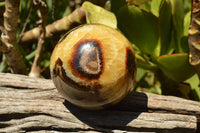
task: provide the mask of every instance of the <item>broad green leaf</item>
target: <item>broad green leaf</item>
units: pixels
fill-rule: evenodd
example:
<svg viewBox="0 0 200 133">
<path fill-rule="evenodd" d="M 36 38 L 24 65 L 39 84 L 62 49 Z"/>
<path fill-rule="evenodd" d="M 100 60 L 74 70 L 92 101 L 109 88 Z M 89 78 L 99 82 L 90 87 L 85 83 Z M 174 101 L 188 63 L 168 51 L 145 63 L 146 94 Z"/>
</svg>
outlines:
<svg viewBox="0 0 200 133">
<path fill-rule="evenodd" d="M 139 7 L 131 6 L 123 6 L 119 11 L 117 16 L 120 30 L 125 34 L 127 38 L 139 48 L 143 52 L 150 55 L 154 58 L 158 57 L 160 53 L 160 46 L 158 42 L 159 37 L 158 30 L 158 19 L 152 14 L 138 8 Z"/>
<path fill-rule="evenodd" d="M 138 82 L 145 76 L 146 72 L 146 70 L 139 68 L 137 68 L 136 79 L 137 83 Z"/>
<path fill-rule="evenodd" d="M 189 53 L 189 47 L 188 40 L 188 36 L 183 36 L 181 39 L 181 47 L 183 52 L 185 53 Z"/>
<path fill-rule="evenodd" d="M 194 100 L 196 100 L 200 101 L 200 90 L 199 83 L 200 85 L 199 79 L 197 74 L 196 74 L 190 78 L 189 79 L 185 81 L 185 83 L 189 83 L 192 89 L 192 93 L 194 93 L 192 95 Z"/>
<path fill-rule="evenodd" d="M 125 0 L 111 0 L 111 11 L 115 13 L 116 14 L 120 8 L 126 4 Z"/>
<path fill-rule="evenodd" d="M 139 5 L 138 7 L 148 12 L 150 12 L 151 8 L 151 2 L 146 2 L 144 3 Z"/>
<path fill-rule="evenodd" d="M 191 88 L 188 84 L 180 83 L 177 88 L 180 92 L 181 93 L 181 97 L 187 99 L 189 99 L 189 94 L 191 90 Z"/>
<path fill-rule="evenodd" d="M 152 0 L 151 5 L 151 11 L 154 15 L 158 17 L 159 15 L 160 8 L 162 4 L 163 0 Z"/>
<path fill-rule="evenodd" d="M 172 28 L 172 24 L 171 7 L 171 2 L 170 4 L 169 0 L 164 0 L 164 1 L 160 10 L 159 15 L 159 23 L 158 21 L 159 27 L 160 40 L 161 46 L 161 55 L 166 54 L 167 54 L 167 51 L 169 51 L 170 45 L 171 34 Z"/>
<path fill-rule="evenodd" d="M 165 53 L 168 54 L 172 54 L 174 51 L 175 47 L 175 43 L 174 30 L 172 28 L 171 34 L 170 43 L 168 49 L 169 50 Z"/>
<path fill-rule="evenodd" d="M 190 12 L 192 7 L 191 6 L 192 0 L 184 0 L 184 12 L 185 14 L 189 12 L 189 10 Z"/>
<path fill-rule="evenodd" d="M 199 95 L 200 98 L 200 92 L 199 83 L 200 85 L 199 79 L 197 74 L 196 74 L 190 78 L 187 80 L 186 79 L 186 83 L 190 83 L 191 87 L 194 88 L 198 88 L 198 89 L 199 93 L 198 91 Z"/>
<path fill-rule="evenodd" d="M 87 23 L 90 24 L 94 23 L 97 24 L 103 24 L 111 27 L 116 29 L 117 27 L 117 20 L 115 16 L 112 12 L 110 12 L 99 6 L 97 6 L 87 1 L 85 2 L 84 2 L 82 6 L 85 12 L 86 16 Z"/>
<path fill-rule="evenodd" d="M 181 54 L 165 55 L 161 56 L 157 59 L 158 65 L 164 74 L 169 78 L 175 81 L 179 82 L 184 81 L 189 78 L 195 73 L 192 67 L 189 63 L 189 58 L 187 53 L 185 53 Z"/>
<path fill-rule="evenodd" d="M 139 5 L 144 3 L 150 0 L 125 0 L 129 3 L 127 4 L 133 5 L 131 4 Z"/>
<path fill-rule="evenodd" d="M 185 15 L 184 22 L 184 36 L 188 36 L 188 32 L 190 25 L 191 16 L 191 12 L 190 11 Z"/>
<path fill-rule="evenodd" d="M 181 38 L 183 34 L 183 29 L 184 13 L 184 0 L 171 0 L 172 6 L 172 14 L 173 22 L 173 26 L 175 30 L 175 34 L 176 46 L 176 52 L 181 53 L 183 53 L 183 50 L 181 46 Z"/>
</svg>

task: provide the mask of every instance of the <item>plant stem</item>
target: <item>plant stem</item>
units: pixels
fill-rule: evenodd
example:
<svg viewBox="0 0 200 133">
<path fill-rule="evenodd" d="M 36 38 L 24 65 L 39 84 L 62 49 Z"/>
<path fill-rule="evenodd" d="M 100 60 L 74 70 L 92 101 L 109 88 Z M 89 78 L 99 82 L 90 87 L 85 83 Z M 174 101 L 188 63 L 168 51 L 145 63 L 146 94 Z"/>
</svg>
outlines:
<svg viewBox="0 0 200 133">
<path fill-rule="evenodd" d="M 19 50 L 17 46 L 16 36 L 18 23 L 19 15 L 19 8 L 20 0 L 14 0 L 16 1 L 10 0 L 5 0 L 5 8 L 4 19 L 4 23 L 5 33 L 2 33 L 1 37 L 2 41 L 1 46 L 0 44 L 0 49 L 5 55 L 9 65 L 11 68 L 12 73 L 25 74 L 27 74 L 27 69 L 24 63 L 24 61 L 22 55 Z"/>
<path fill-rule="evenodd" d="M 45 27 L 46 29 L 46 38 L 51 38 L 55 36 L 60 34 L 61 33 L 65 32 L 76 25 L 81 23 L 81 20 L 86 17 L 85 16 L 84 10 L 80 7 L 74 11 L 69 15 L 61 19 L 54 22 L 55 23 L 50 24 Z M 24 33 L 21 38 L 20 43 L 27 44 L 30 42 L 36 41 L 39 38 L 40 34 L 40 29 L 38 28 L 39 27 L 31 29 L 31 30 Z"/>
<path fill-rule="evenodd" d="M 150 70 L 150 71 L 155 72 L 160 69 L 158 67 L 158 66 L 152 63 L 148 62 L 147 62 L 142 58 L 140 56 L 136 55 L 137 65 L 137 67 L 142 68 L 146 70 Z"/>
<path fill-rule="evenodd" d="M 46 29 L 45 30 L 47 15 L 48 13 L 46 4 L 41 0 L 34 0 L 34 4 L 38 5 L 38 6 L 40 13 L 39 15 L 40 19 L 39 30 L 40 28 L 40 35 L 38 39 L 37 49 L 33 64 L 31 69 L 31 73 L 30 71 L 29 76 L 34 77 L 39 77 L 40 75 L 40 65 L 42 54 L 42 48 L 44 47 L 42 47 L 45 41 Z"/>
</svg>

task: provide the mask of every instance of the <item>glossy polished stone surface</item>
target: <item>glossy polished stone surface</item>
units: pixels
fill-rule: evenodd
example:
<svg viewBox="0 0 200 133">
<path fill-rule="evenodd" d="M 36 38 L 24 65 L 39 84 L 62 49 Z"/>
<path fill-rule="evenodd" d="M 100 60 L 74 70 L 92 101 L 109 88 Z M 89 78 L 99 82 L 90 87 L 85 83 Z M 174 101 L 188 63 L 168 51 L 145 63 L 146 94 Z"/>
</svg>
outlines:
<svg viewBox="0 0 200 133">
<path fill-rule="evenodd" d="M 97 25 L 93 24 L 91 25 L 83 25 L 76 28 L 67 33 L 58 43 L 55 48 L 52 54 L 50 64 L 51 75 L 55 85 L 59 92 L 71 103 L 86 109 L 100 109 L 117 103 L 123 99 L 129 92 L 133 84 L 134 79 L 136 72 L 135 56 L 130 43 L 121 33 L 116 30 L 106 26 L 102 25 Z"/>
</svg>

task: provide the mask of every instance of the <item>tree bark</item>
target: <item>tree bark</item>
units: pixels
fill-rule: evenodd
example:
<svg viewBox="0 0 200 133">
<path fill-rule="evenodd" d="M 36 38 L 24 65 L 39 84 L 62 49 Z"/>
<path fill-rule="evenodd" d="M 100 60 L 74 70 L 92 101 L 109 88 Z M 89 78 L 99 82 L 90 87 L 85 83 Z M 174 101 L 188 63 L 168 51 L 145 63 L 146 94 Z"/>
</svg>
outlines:
<svg viewBox="0 0 200 133">
<path fill-rule="evenodd" d="M 2 43 L 0 43 L 0 50 L 5 54 L 6 58 L 8 61 L 8 63 L 12 70 L 10 70 L 14 73 L 21 74 L 27 74 L 28 72 L 26 66 L 25 66 L 23 58 L 17 46 L 17 42 L 16 38 L 17 28 L 19 16 L 19 8 L 20 0 L 14 0 L 16 1 L 10 0 L 6 0 L 4 16 L 4 23 L 5 33 L 2 33 L 1 37 L 2 41 Z"/>
<path fill-rule="evenodd" d="M 62 97 L 57 91 L 52 81 L 50 80 L 35 78 L 31 78 L 26 76 L 0 73 L 0 132 L 98 132 L 118 132 L 139 132 L 180 133 L 185 132 L 190 133 L 198 133 L 200 130 L 199 121 L 200 123 L 200 102 L 197 102 L 176 97 L 170 96 L 165 96 L 147 93 L 143 93 L 135 92 L 129 95 L 117 105 L 104 110 L 96 111 L 90 111 L 78 108 L 79 107 L 74 106 L 62 98 Z"/>
<path fill-rule="evenodd" d="M 195 69 L 200 79 L 200 44 L 199 46 L 200 42 L 200 30 L 199 32 L 200 24 L 200 0 L 193 0 L 192 3 L 192 10 L 191 14 L 192 12 L 191 19 L 191 25 L 189 31 L 189 37 L 188 41 L 190 50 L 190 63 Z"/>
</svg>

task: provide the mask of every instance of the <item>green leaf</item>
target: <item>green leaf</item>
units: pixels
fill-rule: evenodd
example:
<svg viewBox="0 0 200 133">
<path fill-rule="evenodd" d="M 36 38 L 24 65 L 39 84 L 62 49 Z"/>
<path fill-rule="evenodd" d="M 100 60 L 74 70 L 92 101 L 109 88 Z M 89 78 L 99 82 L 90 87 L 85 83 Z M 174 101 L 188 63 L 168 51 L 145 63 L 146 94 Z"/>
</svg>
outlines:
<svg viewBox="0 0 200 133">
<path fill-rule="evenodd" d="M 199 79 L 197 74 L 196 74 L 190 78 L 189 79 L 185 81 L 185 83 L 189 83 L 192 89 L 192 93 L 194 93 L 192 95 L 194 100 L 200 101 L 200 92 L 199 83 L 200 85 Z"/>
<path fill-rule="evenodd" d="M 169 45 L 170 43 L 172 27 L 172 23 L 171 8 L 171 4 L 168 0 L 164 0 L 164 3 L 163 3 L 159 13 L 159 23 L 158 21 L 159 27 L 160 40 L 161 46 L 161 55 L 166 54 L 167 54 L 167 51 L 169 51 L 170 45 Z"/>
<path fill-rule="evenodd" d="M 141 68 L 137 68 L 136 79 L 137 83 L 138 82 L 143 78 L 144 78 L 145 74 L 146 74 L 146 70 L 145 70 Z"/>
<path fill-rule="evenodd" d="M 151 5 L 151 11 L 155 16 L 159 17 L 159 14 L 160 8 L 162 4 L 163 0 L 152 0 Z"/>
<path fill-rule="evenodd" d="M 176 48 L 176 52 L 181 53 L 183 53 L 184 52 L 181 46 L 181 38 L 183 34 L 183 28 L 184 12 L 184 0 L 171 0 L 172 6 L 172 11 L 173 25 L 175 32 Z"/>
<path fill-rule="evenodd" d="M 103 24 L 111 27 L 116 29 L 117 27 L 117 20 L 115 16 L 112 12 L 110 12 L 99 6 L 97 6 L 87 1 L 85 2 L 84 2 L 82 6 L 86 14 L 86 19 L 88 24 Z"/>
<path fill-rule="evenodd" d="M 189 47 L 188 40 L 188 36 L 183 36 L 181 39 L 181 47 L 183 52 L 185 53 L 189 53 Z"/>
<path fill-rule="evenodd" d="M 138 7 L 148 12 L 150 12 L 151 8 L 151 2 L 147 2 L 143 4 L 140 4 Z"/>
<path fill-rule="evenodd" d="M 6 72 L 6 70 L 8 67 L 8 65 L 5 55 L 3 55 L 2 60 L 0 64 L 0 72 Z"/>
<path fill-rule="evenodd" d="M 190 12 L 192 7 L 191 6 L 192 0 L 184 0 L 184 12 L 185 14 L 189 12 L 189 10 Z"/>
<path fill-rule="evenodd" d="M 141 56 L 136 54 L 135 56 L 136 56 L 137 67 L 139 68 L 143 68 L 143 69 L 152 71 L 153 72 L 157 71 L 159 68 L 158 69 L 157 65 L 154 64 L 148 60 L 146 60 Z"/>
<path fill-rule="evenodd" d="M 191 90 L 191 88 L 188 84 L 180 83 L 177 88 L 180 92 L 181 93 L 181 97 L 187 99 L 189 99 L 189 94 Z"/>
<path fill-rule="evenodd" d="M 139 5 L 144 3 L 150 0 L 125 0 L 129 3 L 128 4 L 132 5 L 133 4 Z"/>
<path fill-rule="evenodd" d="M 143 52 L 150 55 L 154 58 L 158 57 L 160 53 L 160 46 L 158 42 L 159 37 L 158 30 L 158 19 L 152 14 L 138 8 L 139 7 L 131 6 L 123 6 L 119 11 L 117 17 L 118 17 L 119 27 L 120 29 L 132 43 L 133 43 Z"/>
<path fill-rule="evenodd" d="M 120 8 L 126 4 L 125 0 L 111 0 L 111 11 L 115 13 L 116 14 Z"/>
<path fill-rule="evenodd" d="M 187 80 L 186 80 L 186 83 L 190 83 L 191 87 L 197 89 L 199 92 L 198 93 L 199 93 L 199 97 L 200 97 L 200 90 L 199 89 L 200 89 L 199 87 L 200 82 L 199 81 L 198 75 L 196 74 Z M 197 88 L 198 88 L 198 89 Z"/>
<path fill-rule="evenodd" d="M 4 7 L 5 6 L 5 2 L 0 2 L 0 7 Z"/>
<path fill-rule="evenodd" d="M 182 53 L 184 54 L 179 54 L 165 55 L 161 56 L 157 59 L 158 65 L 164 74 L 169 78 L 175 81 L 179 82 L 184 81 L 189 78 L 195 73 L 192 67 L 189 63 L 189 58 L 187 53 Z"/>
<path fill-rule="evenodd" d="M 184 31 L 184 36 L 188 36 L 188 32 L 190 25 L 191 15 L 191 11 L 190 11 L 185 15 L 184 22 L 184 29 L 183 33 Z"/>
<path fill-rule="evenodd" d="M 35 57 L 35 55 L 37 51 L 37 49 L 33 51 L 29 54 L 25 56 L 25 59 L 29 61 L 30 60 Z"/>
<path fill-rule="evenodd" d="M 174 52 L 175 46 L 175 41 L 174 30 L 172 28 L 171 34 L 170 43 L 168 49 L 169 50 L 165 53 L 168 54 L 172 54 Z"/>
<path fill-rule="evenodd" d="M 54 4 L 52 0 L 46 0 L 46 2 L 48 9 L 52 11 L 54 7 L 53 8 L 53 4 Z"/>
</svg>

